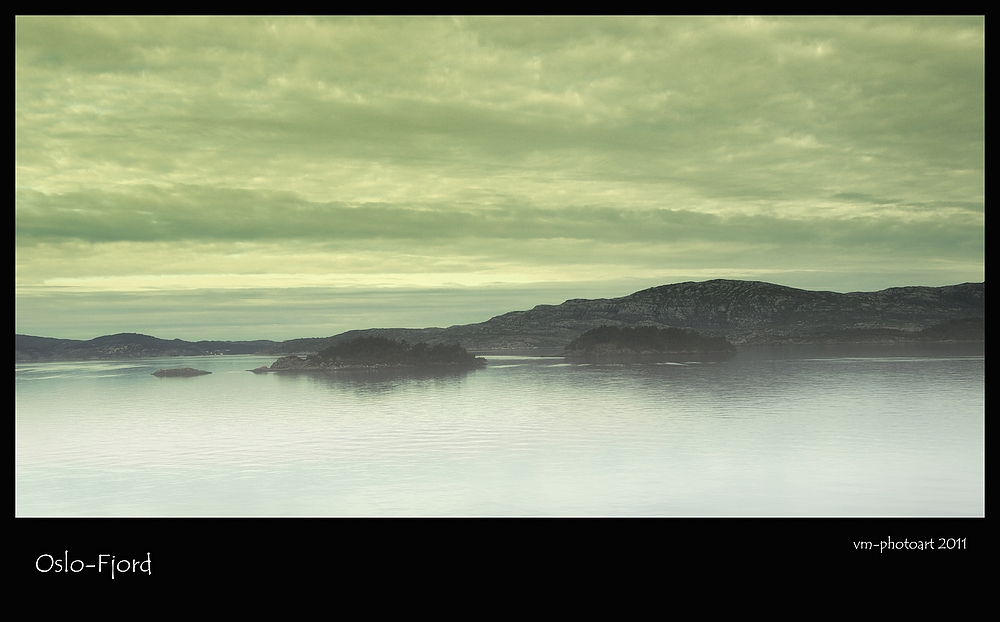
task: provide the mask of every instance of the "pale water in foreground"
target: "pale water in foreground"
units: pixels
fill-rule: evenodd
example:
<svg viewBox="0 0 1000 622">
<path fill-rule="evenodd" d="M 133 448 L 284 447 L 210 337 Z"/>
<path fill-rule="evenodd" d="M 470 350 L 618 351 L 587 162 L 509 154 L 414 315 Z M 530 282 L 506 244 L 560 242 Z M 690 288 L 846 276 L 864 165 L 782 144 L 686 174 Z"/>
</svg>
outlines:
<svg viewBox="0 0 1000 622">
<path fill-rule="evenodd" d="M 325 516 L 348 515 L 646 515 L 669 516 L 983 516 L 985 512 L 984 358 L 982 345 L 927 346 L 746 348 L 727 362 L 614 365 L 571 364 L 555 358 L 486 355 L 490 363 L 485 369 L 444 375 L 365 372 L 324 376 L 254 375 L 246 371 L 274 360 L 250 356 L 16 365 L 16 444 L 15 511 L 17 516 Z M 214 373 L 196 378 L 155 378 L 149 374 L 163 367 L 197 367 Z"/>
</svg>

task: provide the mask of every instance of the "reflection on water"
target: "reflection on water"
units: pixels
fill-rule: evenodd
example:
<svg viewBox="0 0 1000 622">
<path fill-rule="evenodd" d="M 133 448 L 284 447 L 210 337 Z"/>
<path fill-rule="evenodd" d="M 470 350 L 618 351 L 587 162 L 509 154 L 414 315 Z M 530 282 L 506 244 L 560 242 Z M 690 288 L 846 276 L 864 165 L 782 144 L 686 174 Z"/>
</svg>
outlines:
<svg viewBox="0 0 1000 622">
<path fill-rule="evenodd" d="M 257 375 L 246 372 L 274 359 L 247 356 L 16 365 L 16 514 L 21 515 L 641 515 L 696 516 L 766 515 L 931 516 L 984 515 L 984 354 L 980 345 L 744 348 L 728 361 L 574 362 L 552 357 L 486 353 L 487 368 L 463 371 L 341 371 L 331 374 Z M 160 368 L 189 366 L 214 372 L 206 377 L 157 379 L 149 375 Z"/>
<path fill-rule="evenodd" d="M 282 372 L 270 374 L 290 382 L 302 382 L 303 377 L 309 383 L 331 387 L 348 387 L 359 393 L 375 393 L 395 391 L 405 386 L 425 387 L 429 390 L 442 390 L 446 387 L 457 387 L 468 374 L 476 373 L 477 369 L 452 368 L 445 367 L 431 368 L 401 368 L 350 369 L 316 372 Z"/>
</svg>

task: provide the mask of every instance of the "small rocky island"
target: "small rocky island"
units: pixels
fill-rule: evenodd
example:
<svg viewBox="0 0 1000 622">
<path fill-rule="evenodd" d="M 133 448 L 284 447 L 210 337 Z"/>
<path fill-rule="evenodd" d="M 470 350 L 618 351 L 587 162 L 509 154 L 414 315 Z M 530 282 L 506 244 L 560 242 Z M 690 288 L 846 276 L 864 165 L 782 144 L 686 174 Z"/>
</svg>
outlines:
<svg viewBox="0 0 1000 622">
<path fill-rule="evenodd" d="M 158 377 L 191 377 L 210 374 L 213 372 L 187 367 L 189 368 L 181 368 L 161 369 L 153 373 L 152 375 Z"/>
<path fill-rule="evenodd" d="M 604 325 L 584 333 L 572 341 L 564 350 L 564 356 L 568 358 L 612 357 L 629 357 L 655 355 L 696 354 L 717 357 L 727 357 L 736 354 L 736 347 L 723 337 L 706 337 L 692 330 L 673 328 L 660 329 L 654 326 L 624 327 Z"/>
<path fill-rule="evenodd" d="M 349 341 L 343 341 L 304 358 L 299 356 L 287 356 L 280 358 L 268 367 L 260 367 L 250 371 L 257 373 L 296 371 L 326 371 L 372 369 L 440 368 L 451 369 L 471 369 L 486 366 L 486 360 L 468 353 L 465 348 L 457 344 L 438 344 L 432 346 L 426 343 L 409 344 L 404 340 L 395 340 L 382 337 L 359 337 Z"/>
</svg>

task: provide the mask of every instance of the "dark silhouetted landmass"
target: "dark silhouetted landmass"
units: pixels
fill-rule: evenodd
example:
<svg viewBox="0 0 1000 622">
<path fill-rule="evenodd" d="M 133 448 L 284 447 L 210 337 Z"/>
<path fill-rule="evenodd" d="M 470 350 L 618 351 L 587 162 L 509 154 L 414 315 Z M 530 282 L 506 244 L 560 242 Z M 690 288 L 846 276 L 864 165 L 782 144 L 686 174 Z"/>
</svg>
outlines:
<svg viewBox="0 0 1000 622">
<path fill-rule="evenodd" d="M 210 374 L 213 372 L 188 367 L 186 368 L 181 368 L 161 369 L 153 373 L 152 375 L 158 377 L 191 377 Z"/>
<path fill-rule="evenodd" d="M 264 350 L 268 355 L 315 353 L 338 342 L 366 335 L 431 343 L 459 343 L 471 350 L 562 349 L 583 332 L 602 326 L 648 326 L 689 329 L 709 337 L 724 337 L 736 345 L 769 345 L 841 343 L 893 343 L 964 340 L 980 341 L 985 339 L 973 331 L 962 331 L 958 326 L 984 316 L 984 283 L 971 283 L 942 287 L 901 287 L 872 292 L 841 293 L 804 290 L 762 282 L 717 279 L 703 282 L 688 282 L 649 288 L 621 298 L 588 300 L 575 298 L 558 305 L 539 305 L 530 310 L 506 313 L 481 323 L 440 328 L 355 330 L 329 337 L 278 343 Z M 960 324 L 937 331 L 936 326 L 948 326 L 951 321 Z"/>
<path fill-rule="evenodd" d="M 585 332 L 565 347 L 564 355 L 568 357 L 590 357 L 636 355 L 682 354 L 709 354 L 728 355 L 735 354 L 736 348 L 723 337 L 706 337 L 694 331 L 676 328 L 660 329 L 654 326 L 627 327 L 609 326 L 605 325 Z"/>
<path fill-rule="evenodd" d="M 539 305 L 530 310 L 505 313 L 481 323 L 440 328 L 411 329 L 393 328 L 354 330 L 328 337 L 295 339 L 278 343 L 270 341 L 168 341 L 145 335 L 119 334 L 83 341 L 16 335 L 16 362 L 204 355 L 209 354 L 315 355 L 332 346 L 361 337 L 376 337 L 433 345 L 458 343 L 470 350 L 562 349 L 583 332 L 605 325 L 624 327 L 648 326 L 694 330 L 707 337 L 725 337 L 732 343 L 766 345 L 844 343 L 895 343 L 941 341 L 984 341 L 984 283 L 971 283 L 942 287 L 901 287 L 872 292 L 841 293 L 804 290 L 756 281 L 713 280 L 658 286 L 615 299 L 573 299 L 558 305 Z"/>
<path fill-rule="evenodd" d="M 379 368 L 473 368 L 485 366 L 486 360 L 470 354 L 458 344 L 438 344 L 432 346 L 426 343 L 409 344 L 404 340 L 394 340 L 382 337 L 359 337 L 324 349 L 317 354 L 304 357 L 288 356 L 279 359 L 269 367 L 264 367 L 252 370 L 256 373 L 287 371 L 332 371 L 344 369 Z"/>
</svg>

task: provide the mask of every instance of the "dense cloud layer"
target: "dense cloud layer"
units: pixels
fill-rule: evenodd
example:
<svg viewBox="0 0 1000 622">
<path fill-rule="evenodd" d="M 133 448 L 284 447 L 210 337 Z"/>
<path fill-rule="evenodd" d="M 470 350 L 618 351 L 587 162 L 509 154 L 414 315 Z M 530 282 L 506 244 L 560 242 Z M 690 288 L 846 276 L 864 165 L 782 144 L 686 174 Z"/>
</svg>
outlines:
<svg viewBox="0 0 1000 622">
<path fill-rule="evenodd" d="M 180 292 L 203 291 L 206 299 L 252 289 L 263 300 L 318 299 L 337 292 L 407 287 L 409 298 L 385 298 L 366 325 L 404 324 L 406 306 L 451 290 L 457 317 L 474 313 L 470 288 L 530 286 L 554 291 L 619 294 L 624 283 L 649 284 L 734 275 L 818 289 L 866 289 L 909 284 L 935 285 L 984 279 L 984 20 L 980 18 L 563 18 L 457 19 L 141 18 L 16 18 L 15 130 L 17 331 L 70 336 L 74 304 L 89 296 L 148 295 L 149 306 L 180 299 Z M 239 314 L 230 297 L 219 326 L 264 325 Z M 325 332 L 362 327 L 332 316 Z M 128 318 L 152 318 L 153 309 L 137 302 Z M 211 325 L 180 319 L 172 323 L 211 332 Z M 506 309 L 497 297 L 480 318 Z"/>
</svg>

